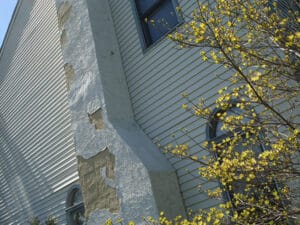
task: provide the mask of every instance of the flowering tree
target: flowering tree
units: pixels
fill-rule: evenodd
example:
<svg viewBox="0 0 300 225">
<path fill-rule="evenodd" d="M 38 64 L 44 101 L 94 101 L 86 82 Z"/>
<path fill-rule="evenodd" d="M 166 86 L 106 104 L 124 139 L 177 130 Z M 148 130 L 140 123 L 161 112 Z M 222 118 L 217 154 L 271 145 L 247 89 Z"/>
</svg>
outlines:
<svg viewBox="0 0 300 225">
<path fill-rule="evenodd" d="M 219 180 L 220 188 L 208 191 L 211 197 L 217 197 L 224 200 L 219 206 L 196 214 L 193 222 L 212 224 L 286 224 L 299 222 L 300 208 L 291 200 L 299 198 L 299 188 L 295 182 L 299 181 L 300 169 L 299 161 L 300 145 L 299 135 L 300 120 L 299 116 L 300 72 L 300 1 L 238 0 L 219 0 L 211 1 L 197 1 L 197 6 L 188 21 L 174 33 L 168 36 L 183 48 L 198 48 L 203 61 L 210 61 L 214 63 L 223 65 L 232 75 L 226 79 L 228 85 L 218 91 L 219 97 L 214 101 L 217 111 L 205 106 L 205 100 L 195 103 L 189 100 L 188 94 L 183 94 L 188 102 L 181 107 L 198 117 L 205 118 L 210 124 L 209 134 L 211 139 L 202 146 L 212 153 L 209 159 L 200 159 L 194 155 L 190 155 L 188 145 L 184 144 L 165 147 L 166 151 L 183 157 L 187 157 L 199 163 L 201 176 L 211 180 Z"/>
<path fill-rule="evenodd" d="M 228 85 L 217 91 L 219 95 L 215 101 L 216 110 L 206 107 L 205 100 L 196 103 L 190 100 L 187 93 L 182 95 L 188 100 L 182 107 L 197 117 L 205 118 L 210 125 L 209 133 L 210 139 L 202 147 L 210 152 L 210 157 L 204 158 L 189 154 L 188 144 L 184 143 L 165 147 L 166 152 L 190 159 L 199 164 L 200 175 L 209 180 L 217 180 L 220 184 L 218 188 L 209 191 L 210 197 L 222 199 L 220 204 L 205 211 L 195 212 L 193 217 L 189 220 L 178 217 L 172 220 L 167 219 L 162 212 L 158 221 L 152 218 L 145 220 L 145 224 L 232 224 L 292 224 L 299 223 L 300 208 L 294 202 L 299 201 L 299 189 L 300 165 L 299 157 L 300 153 L 300 109 L 299 105 L 300 83 L 300 4 L 298 0 L 287 1 L 281 0 L 274 1 L 266 0 L 213 0 L 196 1 L 196 7 L 191 15 L 182 15 L 186 22 L 173 33 L 168 36 L 182 48 L 198 48 L 203 61 L 210 61 L 216 64 L 221 64 L 231 74 L 230 78 L 225 77 Z M 181 13 L 180 6 L 177 11 Z"/>
</svg>

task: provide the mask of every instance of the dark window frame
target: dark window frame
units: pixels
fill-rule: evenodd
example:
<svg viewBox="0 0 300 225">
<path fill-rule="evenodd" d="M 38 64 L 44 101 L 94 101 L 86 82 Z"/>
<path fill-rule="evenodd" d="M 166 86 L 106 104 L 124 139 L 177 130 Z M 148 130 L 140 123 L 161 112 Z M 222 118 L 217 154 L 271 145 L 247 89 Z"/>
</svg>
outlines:
<svg viewBox="0 0 300 225">
<path fill-rule="evenodd" d="M 160 40 L 166 35 L 174 30 L 174 28 L 178 26 L 179 25 L 181 21 L 176 11 L 176 0 L 157 0 L 144 11 L 143 13 L 140 7 L 139 2 L 144 0 L 134 0 L 135 10 L 136 8 L 137 15 L 141 29 L 141 31 L 143 38 L 144 47 L 147 48 Z M 148 25 L 149 21 L 145 21 L 149 16 L 153 15 L 158 11 L 159 11 L 164 4 L 169 2 L 172 5 L 173 9 L 174 16 L 175 16 L 177 21 L 175 25 L 171 27 L 166 31 L 165 32 L 161 32 L 161 34 L 159 38 L 155 40 L 152 40 L 150 29 L 148 28 L 149 24 Z"/>
<path fill-rule="evenodd" d="M 74 204 L 75 202 L 75 197 L 76 193 L 80 192 L 81 194 L 81 190 L 79 185 L 73 185 L 68 192 L 66 202 L 66 210 L 65 208 L 67 219 L 67 224 L 70 225 L 77 225 L 72 219 L 72 215 L 77 212 L 80 212 L 84 214 L 85 210 L 83 201 L 79 203 Z"/>
<path fill-rule="evenodd" d="M 211 116 L 207 125 L 207 131 L 206 129 L 207 137 L 209 142 L 215 142 L 220 143 L 224 139 L 228 137 L 233 137 L 234 134 L 231 132 L 227 132 L 218 136 L 217 133 L 217 127 L 218 123 L 220 120 L 217 115 L 218 113 L 222 113 L 230 111 L 230 110 L 235 108 L 239 109 L 236 105 L 237 102 L 233 102 L 230 108 L 226 110 L 216 109 L 213 111 Z M 223 200 L 226 201 L 231 201 L 232 203 L 232 197 L 235 191 L 231 191 L 227 190 L 227 191 L 223 192 Z M 279 187 L 279 186 L 275 178 L 273 181 L 272 188 L 276 188 L 278 191 Z M 266 149 L 264 145 L 263 144 L 259 144 L 259 151 L 260 153 L 265 151 Z M 241 135 L 243 136 L 245 131 L 239 130 L 234 131 L 237 132 Z M 219 157 L 218 152 L 214 153 L 215 158 L 218 159 Z M 287 203 L 283 201 L 280 203 L 284 205 Z M 260 134 L 260 138 L 264 139 L 263 138 L 263 134 Z M 243 209 L 236 208 L 235 210 L 239 211 Z M 225 187 L 220 183 L 218 184 L 222 187 Z"/>
<path fill-rule="evenodd" d="M 233 133 L 231 132 L 227 132 L 220 135 L 217 135 L 217 127 L 220 120 L 217 115 L 218 113 L 222 113 L 227 112 L 235 108 L 240 110 L 236 105 L 236 103 L 234 102 L 231 107 L 226 110 L 216 109 L 213 112 L 209 120 L 207 127 L 207 135 L 209 142 L 214 142 L 218 143 L 222 142 L 222 140 L 228 137 L 230 138 L 233 137 Z M 223 197 L 224 201 L 232 201 L 234 191 L 230 191 L 228 190 L 225 192 L 223 192 Z M 259 146 L 260 150 L 260 152 L 263 152 L 265 150 L 264 146 L 260 144 Z M 241 130 L 236 130 L 235 132 L 239 133 L 242 136 L 244 136 L 244 132 Z M 217 159 L 221 157 L 216 153 L 218 152 L 214 153 L 214 157 Z M 223 188 L 223 186 L 220 182 L 220 186 L 222 186 Z"/>
</svg>

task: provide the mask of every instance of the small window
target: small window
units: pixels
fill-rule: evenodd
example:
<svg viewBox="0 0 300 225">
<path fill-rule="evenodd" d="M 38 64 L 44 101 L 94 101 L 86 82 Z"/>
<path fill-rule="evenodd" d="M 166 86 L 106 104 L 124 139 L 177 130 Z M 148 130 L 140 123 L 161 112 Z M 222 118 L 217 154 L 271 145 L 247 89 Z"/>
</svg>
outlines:
<svg viewBox="0 0 300 225">
<path fill-rule="evenodd" d="M 80 186 L 77 186 L 72 188 L 68 195 L 66 205 L 66 209 L 67 219 L 68 225 L 82 225 L 85 223 L 84 208 L 83 200 L 81 191 L 79 187 Z"/>
<path fill-rule="evenodd" d="M 179 23 L 172 0 L 135 0 L 136 5 L 138 14 L 141 24 L 144 37 L 145 43 L 147 47 L 154 43 L 166 34 L 176 26 Z"/>
</svg>

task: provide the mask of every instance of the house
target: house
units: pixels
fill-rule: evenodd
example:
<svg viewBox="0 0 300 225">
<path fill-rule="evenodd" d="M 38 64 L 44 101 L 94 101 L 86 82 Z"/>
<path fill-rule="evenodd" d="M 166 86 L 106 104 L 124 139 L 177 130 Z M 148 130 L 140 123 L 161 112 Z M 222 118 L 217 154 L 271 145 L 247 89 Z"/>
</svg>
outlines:
<svg viewBox="0 0 300 225">
<path fill-rule="evenodd" d="M 49 216 L 55 216 L 60 224 L 82 224 L 83 214 L 87 215 L 89 224 L 102 224 L 108 218 L 142 221 L 143 216 L 157 216 L 162 209 L 168 216 L 185 215 L 188 209 L 208 208 L 218 202 L 205 195 L 205 190 L 219 184 L 205 181 L 198 174 L 198 165 L 190 161 L 164 156 L 155 144 L 159 142 L 163 145 L 173 142 L 172 133 L 181 143 L 189 139 L 183 132 L 177 132 L 183 128 L 190 130 L 190 134 L 201 143 L 207 139 L 206 124 L 187 114 L 180 108 L 184 101 L 181 96 L 182 92 L 189 91 L 191 99 L 208 98 L 212 104 L 217 90 L 224 85 L 223 81 L 211 75 L 226 73 L 222 68 L 199 60 L 198 49 L 177 50 L 175 43 L 165 38 L 166 28 L 162 26 L 160 33 L 145 24 L 143 19 L 151 17 L 156 18 L 167 11 L 172 13 L 167 17 L 169 24 L 173 27 L 181 23 L 175 12 L 176 0 L 157 1 L 153 6 L 153 1 L 113 0 L 19 0 L 5 40 L 0 53 L 0 203 L 0 224 L 25 224 L 31 216 L 37 216 L 43 221 Z M 193 1 L 180 0 L 179 3 L 187 14 L 193 10 Z M 197 153 L 201 156 L 209 153 L 202 151 Z M 197 146 L 193 145 L 190 150 L 197 151 Z M 199 193 L 199 184 L 202 188 Z"/>
</svg>

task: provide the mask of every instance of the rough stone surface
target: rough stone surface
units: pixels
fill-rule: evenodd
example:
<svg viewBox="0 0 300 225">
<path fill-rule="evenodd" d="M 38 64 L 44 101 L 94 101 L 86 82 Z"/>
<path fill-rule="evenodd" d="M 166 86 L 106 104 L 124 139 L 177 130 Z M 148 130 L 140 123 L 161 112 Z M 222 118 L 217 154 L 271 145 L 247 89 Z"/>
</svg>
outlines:
<svg viewBox="0 0 300 225">
<path fill-rule="evenodd" d="M 70 88 L 70 86 L 72 82 L 73 81 L 75 76 L 75 72 L 73 66 L 68 63 L 67 62 L 64 66 L 66 81 L 68 91 Z"/>
<path fill-rule="evenodd" d="M 94 112 L 90 114 L 88 114 L 89 120 L 90 123 L 94 125 L 96 130 L 100 130 L 104 128 L 104 124 L 102 112 L 102 109 L 101 108 L 99 109 Z"/>
<path fill-rule="evenodd" d="M 60 4 L 58 11 L 58 23 L 60 29 L 66 22 L 69 18 L 71 13 L 72 5 L 68 2 L 64 2 Z"/>
<path fill-rule="evenodd" d="M 117 195 L 114 181 L 115 179 L 115 159 L 114 155 L 110 153 L 108 149 L 103 150 L 96 155 L 88 159 L 78 156 L 78 164 L 80 180 L 83 195 L 85 204 L 85 211 L 87 218 L 91 212 L 97 210 L 106 209 L 112 213 L 120 211 L 120 203 Z"/>
</svg>

